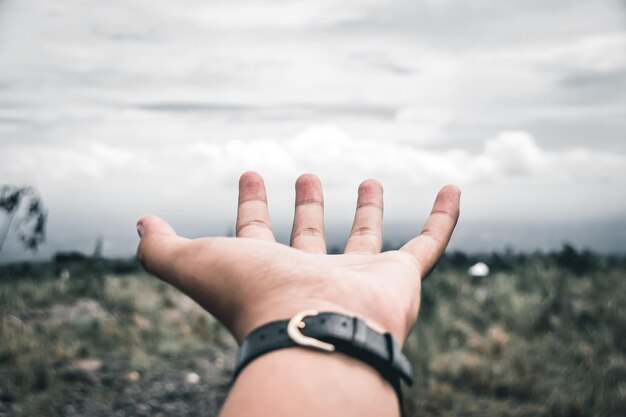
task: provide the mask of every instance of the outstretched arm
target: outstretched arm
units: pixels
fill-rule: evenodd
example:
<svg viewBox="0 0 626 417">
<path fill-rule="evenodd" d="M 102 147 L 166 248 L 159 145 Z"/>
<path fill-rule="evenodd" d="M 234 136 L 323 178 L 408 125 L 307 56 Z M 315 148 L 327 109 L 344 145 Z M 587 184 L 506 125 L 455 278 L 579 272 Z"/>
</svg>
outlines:
<svg viewBox="0 0 626 417">
<path fill-rule="evenodd" d="M 383 189 L 377 181 L 364 181 L 359 188 L 354 222 L 344 255 L 327 256 L 324 231 L 322 186 L 316 176 L 305 174 L 296 181 L 296 206 L 290 247 L 276 243 L 272 232 L 267 206 L 267 198 L 263 180 L 258 174 L 249 172 L 240 178 L 236 238 L 215 237 L 192 240 L 179 237 L 169 225 L 157 217 L 146 216 L 137 223 L 140 237 L 138 256 L 147 270 L 175 286 L 194 299 L 228 328 L 239 343 L 254 329 L 270 321 L 289 318 L 298 312 L 311 309 L 344 313 L 364 319 L 369 326 L 382 332 L 389 332 L 402 344 L 418 316 L 421 282 L 444 251 L 458 218 L 460 191 L 454 186 L 444 187 L 438 194 L 432 211 L 421 233 L 397 251 L 382 252 Z M 352 415 L 364 416 L 399 415 L 394 389 L 375 370 L 364 363 L 339 353 L 329 354 L 296 348 L 278 350 L 259 357 L 243 370 L 232 389 L 222 411 L 222 416 L 315 416 Z"/>
</svg>

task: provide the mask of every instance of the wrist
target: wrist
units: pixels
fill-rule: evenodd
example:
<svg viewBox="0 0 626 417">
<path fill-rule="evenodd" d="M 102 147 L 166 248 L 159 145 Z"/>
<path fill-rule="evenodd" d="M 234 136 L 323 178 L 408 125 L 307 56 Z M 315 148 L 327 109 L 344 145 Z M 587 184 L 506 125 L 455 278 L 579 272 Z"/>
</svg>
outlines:
<svg viewBox="0 0 626 417">
<path fill-rule="evenodd" d="M 413 379 L 411 364 L 401 352 L 399 344 L 389 332 L 382 333 L 370 327 L 361 318 L 336 312 L 320 312 L 313 310 L 306 310 L 296 314 L 288 320 L 278 320 L 267 323 L 253 330 L 242 343 L 238 353 L 234 379 L 236 380 L 247 367 L 265 356 L 280 350 L 291 350 L 304 347 L 330 357 L 344 354 L 377 372 L 396 393 L 399 405 L 402 405 L 401 380 L 411 384 Z"/>
<path fill-rule="evenodd" d="M 222 411 L 222 417 L 239 415 L 254 416 L 265 416 L 270 409 L 273 416 L 290 416 L 297 415 L 303 417 L 324 415 L 329 416 L 389 416 L 400 415 L 400 410 L 394 389 L 379 373 L 363 362 L 340 353 L 329 354 L 302 348 L 292 348 L 273 351 L 260 357 L 245 368 L 235 382 Z"/>
</svg>

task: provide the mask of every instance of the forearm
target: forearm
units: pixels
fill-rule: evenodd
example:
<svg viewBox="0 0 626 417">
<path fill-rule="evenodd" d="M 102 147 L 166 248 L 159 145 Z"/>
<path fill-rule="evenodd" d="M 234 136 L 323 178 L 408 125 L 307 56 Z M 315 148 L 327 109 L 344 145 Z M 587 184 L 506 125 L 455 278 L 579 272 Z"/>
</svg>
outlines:
<svg viewBox="0 0 626 417">
<path fill-rule="evenodd" d="M 357 416 L 361 417 L 400 416 L 400 411 L 397 396 L 391 385 L 373 368 L 364 362 L 339 353 L 328 353 L 312 351 L 302 348 L 288 348 L 274 351 L 256 359 L 242 371 L 231 390 L 221 412 L 221 417 L 245 416 L 250 417 L 271 415 L 276 417 L 289 416 L 309 417 L 318 416 Z"/>
</svg>

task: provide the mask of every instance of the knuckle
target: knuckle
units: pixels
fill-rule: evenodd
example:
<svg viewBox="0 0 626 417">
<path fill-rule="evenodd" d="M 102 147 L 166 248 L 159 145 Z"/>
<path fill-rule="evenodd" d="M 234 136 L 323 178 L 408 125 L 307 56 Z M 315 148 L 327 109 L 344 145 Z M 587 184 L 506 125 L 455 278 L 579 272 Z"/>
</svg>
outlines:
<svg viewBox="0 0 626 417">
<path fill-rule="evenodd" d="M 262 227 L 271 231 L 272 229 L 270 225 L 264 221 L 260 219 L 253 219 L 241 224 L 237 226 L 236 233 L 238 235 L 244 230 L 251 227 Z"/>
<path fill-rule="evenodd" d="M 302 236 L 319 237 L 323 237 L 324 235 L 323 231 L 319 228 L 315 227 L 304 227 L 296 230 L 293 235 L 293 239 L 295 239 Z"/>
<path fill-rule="evenodd" d="M 458 216 L 458 215 L 449 211 L 445 210 L 433 210 L 431 213 L 431 215 L 436 215 L 443 216 L 455 221 Z"/>
<path fill-rule="evenodd" d="M 433 230 L 429 228 L 424 228 L 421 234 L 425 237 L 429 239 L 437 248 L 440 247 L 445 243 L 440 235 Z"/>
<path fill-rule="evenodd" d="M 296 207 L 305 206 L 319 206 L 323 207 L 324 205 L 323 201 L 320 200 L 315 198 L 306 198 L 308 199 L 303 199 L 296 202 Z"/>
<path fill-rule="evenodd" d="M 359 236 L 366 236 L 368 235 L 377 236 L 377 234 L 374 229 L 370 226 L 363 226 L 353 229 L 352 234 L 352 235 Z"/>
</svg>

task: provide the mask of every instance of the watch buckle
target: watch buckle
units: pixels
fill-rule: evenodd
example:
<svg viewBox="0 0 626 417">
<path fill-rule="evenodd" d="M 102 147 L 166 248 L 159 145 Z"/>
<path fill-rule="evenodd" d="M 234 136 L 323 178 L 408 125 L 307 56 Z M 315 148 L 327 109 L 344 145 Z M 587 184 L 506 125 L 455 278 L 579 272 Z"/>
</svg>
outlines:
<svg viewBox="0 0 626 417">
<path fill-rule="evenodd" d="M 315 316 L 320 313 L 316 310 L 305 310 L 294 315 L 290 320 L 287 327 L 287 332 L 292 341 L 301 346 L 315 348 L 323 351 L 332 352 L 335 350 L 335 346 L 329 343 L 323 342 L 317 339 L 306 336 L 301 333 L 300 329 L 303 329 L 306 325 L 304 321 L 304 317 Z"/>
</svg>

